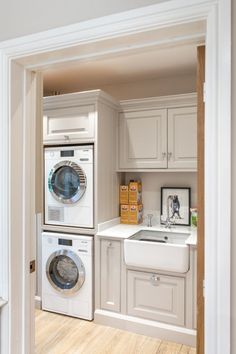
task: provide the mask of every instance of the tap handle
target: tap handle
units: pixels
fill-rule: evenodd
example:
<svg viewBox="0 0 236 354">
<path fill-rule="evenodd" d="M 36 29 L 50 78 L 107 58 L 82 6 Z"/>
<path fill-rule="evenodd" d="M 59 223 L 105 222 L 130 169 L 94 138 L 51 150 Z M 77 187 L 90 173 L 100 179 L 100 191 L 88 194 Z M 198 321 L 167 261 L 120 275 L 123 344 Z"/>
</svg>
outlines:
<svg viewBox="0 0 236 354">
<path fill-rule="evenodd" d="M 151 227 L 152 225 L 152 220 L 153 214 L 147 214 L 148 220 L 148 226 Z"/>
</svg>

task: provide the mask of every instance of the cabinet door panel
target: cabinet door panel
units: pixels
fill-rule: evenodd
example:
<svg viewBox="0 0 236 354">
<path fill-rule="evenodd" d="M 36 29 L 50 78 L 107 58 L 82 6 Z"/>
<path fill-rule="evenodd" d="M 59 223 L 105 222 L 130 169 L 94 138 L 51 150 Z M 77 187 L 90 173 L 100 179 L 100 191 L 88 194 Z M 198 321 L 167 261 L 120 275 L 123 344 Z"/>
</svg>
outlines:
<svg viewBox="0 0 236 354">
<path fill-rule="evenodd" d="M 86 139 L 94 137 L 94 132 L 95 116 L 94 105 L 84 105 L 86 106 L 68 108 L 62 109 L 56 109 L 50 110 L 45 112 L 44 119 L 43 134 L 44 142 L 60 142 L 58 141 L 64 142 L 65 140 L 74 141 L 80 139 Z"/>
<path fill-rule="evenodd" d="M 168 168 L 187 168 L 185 169 L 192 168 L 194 169 L 197 168 L 197 107 L 186 107 L 180 108 L 168 109 L 168 151 L 169 155 L 168 164 Z"/>
<path fill-rule="evenodd" d="M 119 168 L 125 168 L 137 169 L 142 168 L 167 168 L 167 162 L 166 154 L 167 150 L 167 110 L 148 110 L 123 113 L 120 115 L 119 126 Z"/>
<path fill-rule="evenodd" d="M 128 271 L 128 314 L 149 319 L 177 325 L 185 325 L 185 282 L 184 278 L 168 276 L 165 276 L 157 274 L 134 271 Z"/>
<path fill-rule="evenodd" d="M 120 312 L 120 295 L 121 279 L 120 281 L 121 273 L 121 250 L 120 241 L 101 240 L 101 308 L 118 312 Z"/>
</svg>

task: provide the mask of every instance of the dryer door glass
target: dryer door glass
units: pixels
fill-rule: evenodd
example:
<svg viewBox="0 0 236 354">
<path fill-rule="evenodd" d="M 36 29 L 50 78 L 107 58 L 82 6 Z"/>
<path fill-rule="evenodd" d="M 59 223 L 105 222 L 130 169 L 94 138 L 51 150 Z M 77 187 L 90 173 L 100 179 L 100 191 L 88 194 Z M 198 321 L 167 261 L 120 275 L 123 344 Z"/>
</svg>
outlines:
<svg viewBox="0 0 236 354">
<path fill-rule="evenodd" d="M 73 162 L 67 161 L 63 161 L 55 166 L 51 171 L 49 175 L 48 185 L 50 191 L 55 199 L 63 203 L 71 204 L 75 203 L 82 198 L 85 192 L 86 188 L 86 177 L 83 171 L 80 166 L 79 166 Z"/>
<path fill-rule="evenodd" d="M 84 268 L 83 264 L 81 260 L 76 254 L 71 251 L 63 250 L 59 250 L 61 251 L 54 252 L 48 260 L 47 265 L 47 276 L 50 283 L 57 291 L 65 293 L 73 293 L 79 290 L 83 284 L 85 279 L 85 275 Z"/>
</svg>

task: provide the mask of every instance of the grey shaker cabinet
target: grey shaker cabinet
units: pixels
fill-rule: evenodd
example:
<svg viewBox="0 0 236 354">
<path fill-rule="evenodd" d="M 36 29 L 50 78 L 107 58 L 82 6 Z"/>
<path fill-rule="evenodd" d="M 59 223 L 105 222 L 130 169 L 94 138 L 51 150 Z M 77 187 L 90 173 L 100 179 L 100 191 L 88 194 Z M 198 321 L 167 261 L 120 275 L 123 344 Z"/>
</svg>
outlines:
<svg viewBox="0 0 236 354">
<path fill-rule="evenodd" d="M 100 262 L 101 268 L 101 308 L 107 310 L 115 311 L 116 312 L 120 312 L 121 306 L 120 304 L 121 302 L 121 245 L 120 241 L 106 239 L 102 239 L 101 242 L 100 256 L 101 264 Z"/>
<path fill-rule="evenodd" d="M 146 272 L 134 271 L 129 270 L 128 273 L 127 283 L 128 293 L 128 301 L 127 305 L 128 315 L 131 315 L 157 321 L 165 322 L 171 324 L 185 326 L 185 279 L 180 277 L 169 276 Z"/>
</svg>

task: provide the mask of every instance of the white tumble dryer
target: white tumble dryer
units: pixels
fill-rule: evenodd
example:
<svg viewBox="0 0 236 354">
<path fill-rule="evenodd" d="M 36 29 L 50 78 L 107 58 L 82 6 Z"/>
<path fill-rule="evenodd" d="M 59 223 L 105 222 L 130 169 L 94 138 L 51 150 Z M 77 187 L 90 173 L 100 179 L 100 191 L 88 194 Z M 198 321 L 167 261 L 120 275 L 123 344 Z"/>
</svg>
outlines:
<svg viewBox="0 0 236 354">
<path fill-rule="evenodd" d="M 93 297 L 92 293 L 93 285 L 93 238 L 89 236 L 81 236 L 44 232 L 42 235 L 42 309 L 89 320 L 93 320 Z"/>
<path fill-rule="evenodd" d="M 45 224 L 76 227 L 90 228 L 94 228 L 93 213 L 93 145 L 80 145 L 78 146 L 71 146 L 49 147 L 44 149 L 45 171 Z"/>
</svg>

